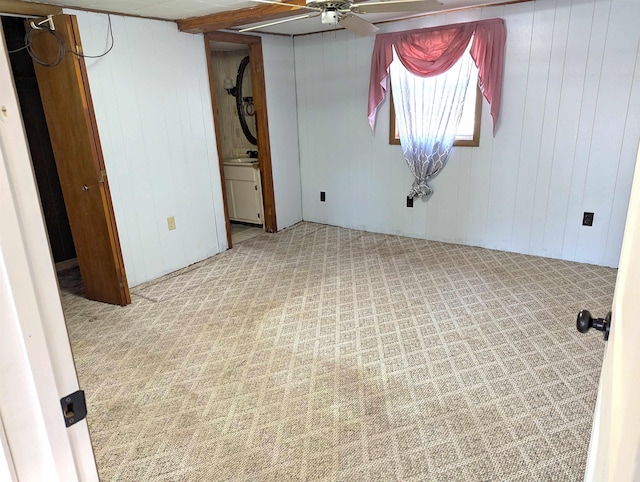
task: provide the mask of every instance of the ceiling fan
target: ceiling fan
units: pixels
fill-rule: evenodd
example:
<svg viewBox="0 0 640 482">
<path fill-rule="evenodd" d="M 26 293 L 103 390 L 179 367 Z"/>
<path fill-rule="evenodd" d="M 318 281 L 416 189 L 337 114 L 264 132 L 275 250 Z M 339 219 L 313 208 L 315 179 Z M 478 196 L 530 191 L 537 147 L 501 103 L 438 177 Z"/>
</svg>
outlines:
<svg viewBox="0 0 640 482">
<path fill-rule="evenodd" d="M 306 5 L 297 5 L 271 0 L 251 0 L 255 2 L 278 5 L 285 5 L 301 9 L 309 10 L 316 12 L 287 18 L 280 20 L 246 28 L 240 30 L 240 32 L 255 30 L 287 22 L 308 18 L 320 17 L 323 24 L 335 26 L 339 25 L 361 36 L 368 35 L 376 32 L 379 28 L 356 14 L 365 14 L 399 12 L 412 12 L 419 13 L 439 10 L 442 4 L 436 0 L 393 0 L 356 3 L 352 0 L 306 0 Z"/>
</svg>

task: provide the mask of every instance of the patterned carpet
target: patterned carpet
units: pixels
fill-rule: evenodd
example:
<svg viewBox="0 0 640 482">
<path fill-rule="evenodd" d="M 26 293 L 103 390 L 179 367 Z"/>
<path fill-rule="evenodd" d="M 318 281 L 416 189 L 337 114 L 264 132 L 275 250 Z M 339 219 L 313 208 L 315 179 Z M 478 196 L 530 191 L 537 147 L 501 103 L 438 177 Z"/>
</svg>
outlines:
<svg viewBox="0 0 640 482">
<path fill-rule="evenodd" d="M 610 308 L 617 271 L 595 266 L 306 223 L 301 223 L 277 235 L 263 234 L 215 257 L 132 290 L 132 305 L 122 308 L 83 300 L 75 269 L 62 274 L 63 301 L 80 382 L 88 397 L 88 419 L 101 479 L 105 481 L 291 481 L 295 480 L 408 481 L 582 480 L 604 345 L 601 332 L 577 333 L 574 316 L 583 307 L 602 317 Z"/>
</svg>

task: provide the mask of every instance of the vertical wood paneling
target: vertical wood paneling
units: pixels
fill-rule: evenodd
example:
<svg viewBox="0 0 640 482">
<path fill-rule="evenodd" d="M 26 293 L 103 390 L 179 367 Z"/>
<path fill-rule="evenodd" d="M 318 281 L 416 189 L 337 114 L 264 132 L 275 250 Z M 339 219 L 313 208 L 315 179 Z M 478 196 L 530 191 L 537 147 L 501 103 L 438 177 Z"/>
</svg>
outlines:
<svg viewBox="0 0 640 482">
<path fill-rule="evenodd" d="M 592 247 L 597 246 L 602 249 L 605 247 L 612 213 L 613 201 L 618 174 L 628 172 L 626 160 L 620 158 L 628 108 L 630 102 L 636 57 L 640 35 L 638 24 L 640 17 L 640 3 L 619 0 L 612 2 L 603 60 L 596 112 L 594 135 L 592 139 L 585 189 L 584 205 L 596 214 L 592 231 L 578 239 L 576 256 L 592 263 L 600 263 L 607 253 L 593 252 Z M 631 183 L 630 175 L 626 182 Z M 636 136 L 635 145 L 639 144 Z"/>
<path fill-rule="evenodd" d="M 115 43 L 113 50 L 103 58 L 87 60 L 87 67 L 121 241 L 130 286 L 152 279 L 217 253 L 226 248 L 224 217 L 221 213 L 222 201 L 204 48 L 201 36 L 179 33 L 174 23 L 115 16 L 111 16 Z M 108 16 L 95 13 L 68 11 L 77 16 L 85 52 L 92 54 L 104 51 Z M 175 215 L 177 229 L 169 232 L 166 219 Z"/>
<path fill-rule="evenodd" d="M 607 243 L 605 253 L 605 264 L 617 264 L 616 247 L 622 244 L 628 201 L 631 194 L 631 183 L 634 173 L 634 165 L 622 161 L 619 166 L 609 227 L 607 231 Z M 626 118 L 625 129 L 621 153 L 621 160 L 626 159 L 636 154 L 638 149 L 637 140 L 640 136 L 640 43 L 639 43 L 634 70 L 633 88 Z"/>
<path fill-rule="evenodd" d="M 353 192 L 349 184 L 352 177 L 352 167 L 354 162 L 351 156 L 350 143 L 347 135 L 340 135 L 349 131 L 347 111 L 350 107 L 351 99 L 349 99 L 350 89 L 347 83 L 334 73 L 347 71 L 347 40 L 352 34 L 340 34 L 336 31 L 329 31 L 324 34 L 325 39 L 322 59 L 323 65 L 332 65 L 326 69 L 320 89 L 331 91 L 331 95 L 322 101 L 321 110 L 326 119 L 331 118 L 329 112 L 335 101 L 340 105 L 339 110 L 330 122 L 325 123 L 321 132 L 321 137 L 327 141 L 326 152 L 332 159 L 334 169 L 328 172 L 327 184 L 333 188 L 326 201 L 332 214 L 339 211 L 349 225 L 353 222 L 353 213 L 351 208 Z"/>
<path fill-rule="evenodd" d="M 590 38 L 594 8 L 593 2 L 575 3 L 571 8 L 562 82 L 557 126 L 551 168 L 551 174 L 546 209 L 542 248 L 544 254 L 553 257 L 561 257 L 564 238 L 557 233 L 564 233 L 564 227 L 568 221 L 566 214 L 569 201 L 568 195 L 572 184 L 573 164 L 566 161 L 572 158 L 576 145 L 580 115 L 580 105 L 583 94 L 585 81 L 588 51 L 585 47 L 585 39 Z"/>
<path fill-rule="evenodd" d="M 349 142 L 350 148 L 349 158 L 358 163 L 353 170 L 354 174 L 353 181 L 354 200 L 352 204 L 363 204 L 369 217 L 372 210 L 380 209 L 380 198 L 374 194 L 377 190 L 371 188 L 372 183 L 377 179 L 372 173 L 374 167 L 372 164 L 373 160 L 371 155 L 373 151 L 370 132 L 368 124 L 360 122 L 363 102 L 367 102 L 363 92 L 359 92 L 354 96 L 354 89 L 349 89 L 349 95 L 355 97 L 347 112 L 348 118 L 348 128 L 349 136 L 353 135 L 368 140 L 359 145 L 355 143 Z M 358 83 L 367 81 L 367 72 L 366 65 L 369 61 L 360 54 L 364 45 L 368 44 L 365 38 L 355 35 L 350 35 L 348 45 L 348 78 L 357 79 Z M 352 209 L 354 225 L 360 225 L 362 220 L 357 209 Z"/>
<path fill-rule="evenodd" d="M 523 39 L 519 41 L 527 45 L 529 52 L 529 62 L 527 68 L 527 84 L 525 94 L 524 116 L 521 127 L 521 138 L 516 186 L 515 215 L 512 221 L 511 250 L 523 253 L 530 252 L 529 244 L 532 227 L 532 220 L 535 204 L 537 177 L 539 172 L 538 159 L 540 158 L 542 133 L 544 123 L 545 101 L 551 56 L 552 36 L 554 23 L 556 2 L 552 0 L 543 5 L 538 2 L 534 2 L 533 25 L 530 40 Z M 503 122 L 507 122 L 503 117 Z"/>
<path fill-rule="evenodd" d="M 526 40 L 517 42 L 508 42 L 506 46 L 505 57 L 509 59 L 505 64 L 504 70 L 501 114 L 502 122 L 500 127 L 501 135 L 495 138 L 492 157 L 489 202 L 490 209 L 487 214 L 487 231 L 493 237 L 493 246 L 499 249 L 510 249 L 512 230 L 512 220 L 515 215 L 516 192 L 519 161 L 518 154 L 523 134 L 522 129 L 527 88 L 527 76 L 530 52 L 529 43 L 532 33 L 532 18 L 533 2 L 511 6 L 503 12 L 497 11 L 492 14 L 504 18 L 508 26 L 508 37 Z"/>
<path fill-rule="evenodd" d="M 309 88 L 309 75 L 313 70 L 308 63 L 311 59 L 310 37 L 300 37 L 300 40 L 295 43 L 295 52 L 297 52 L 294 58 L 295 66 L 296 88 L 296 102 L 297 112 L 308 112 L 310 95 Z M 300 178 L 301 186 L 306 186 L 306 189 L 301 189 L 302 212 L 304 212 L 305 205 L 310 205 L 311 201 L 309 197 L 312 192 L 314 192 L 312 166 L 309 165 L 306 170 L 300 170 Z M 310 124 L 298 122 L 298 134 L 299 150 L 302 145 L 309 147 L 311 140 L 309 134 Z"/>
<path fill-rule="evenodd" d="M 576 250 L 578 239 L 583 236 L 589 236 L 589 228 L 581 226 L 582 214 L 585 210 L 583 206 L 586 178 L 591 148 L 591 141 L 594 136 L 594 125 L 596 117 L 596 109 L 600 87 L 600 81 L 611 7 L 611 0 L 601 0 L 595 2 L 594 14 L 591 24 L 591 34 L 588 40 L 587 63 L 582 100 L 580 106 L 580 118 L 578 122 L 578 134 L 572 161 L 572 180 L 568 198 L 568 204 L 564 234 L 562 257 L 566 259 L 576 259 Z"/>
<path fill-rule="evenodd" d="M 539 0 L 529 3 L 446 14 L 383 25 L 382 31 L 394 31 L 501 16 L 507 23 L 507 45 L 501 118 L 496 137 L 492 137 L 487 105 L 483 108 L 481 142 L 478 148 L 457 148 L 445 170 L 433 181 L 434 195 L 429 201 L 417 201 L 413 210 L 403 206 L 412 179 L 398 146 L 387 145 L 388 101 L 380 107 L 374 136 L 366 128 L 366 96 L 373 37 L 354 40 L 349 32 L 340 31 L 294 38 L 295 52 L 304 219 L 339 225 L 615 266 L 618 258 L 631 176 L 639 137 L 637 115 L 639 83 L 637 63 L 639 32 L 636 27 L 640 4 L 626 0 Z M 592 228 L 581 227 L 582 211 L 595 211 L 596 220 Z M 319 202 L 318 191 L 327 190 L 327 204 Z M 338 199 L 341 205 L 329 204 Z"/>
<path fill-rule="evenodd" d="M 467 221 L 467 238 L 461 242 L 482 246 L 487 236 L 487 221 L 489 209 L 489 188 L 491 181 L 491 163 L 493 158 L 494 144 L 494 139 L 492 135 L 492 121 L 488 104 L 484 101 L 482 116 L 482 122 L 480 144 L 479 148 L 465 149 L 471 151 L 471 163 L 468 167 L 472 173 L 471 178 L 469 206 Z"/>
<path fill-rule="evenodd" d="M 269 123 L 269 131 L 274 189 L 278 229 L 281 230 L 302 220 L 302 211 L 297 117 L 295 68 L 293 52 L 293 39 L 284 37 L 263 36 L 262 40 L 265 82 Z"/>
<path fill-rule="evenodd" d="M 543 240 L 547 218 L 547 211 L 552 173 L 553 159 L 553 154 L 558 136 L 563 134 L 558 132 L 562 127 L 559 123 L 558 118 L 562 92 L 562 83 L 565 70 L 571 66 L 566 64 L 572 60 L 567 58 L 567 41 L 571 9 L 566 6 L 568 2 L 560 0 L 555 8 L 554 23 L 551 37 L 545 41 L 551 42 L 551 50 L 545 95 L 537 101 L 545 103 L 542 121 L 542 132 L 538 141 L 540 145 L 538 157 L 534 200 L 529 243 L 529 252 L 547 255 L 543 249 Z"/>
</svg>

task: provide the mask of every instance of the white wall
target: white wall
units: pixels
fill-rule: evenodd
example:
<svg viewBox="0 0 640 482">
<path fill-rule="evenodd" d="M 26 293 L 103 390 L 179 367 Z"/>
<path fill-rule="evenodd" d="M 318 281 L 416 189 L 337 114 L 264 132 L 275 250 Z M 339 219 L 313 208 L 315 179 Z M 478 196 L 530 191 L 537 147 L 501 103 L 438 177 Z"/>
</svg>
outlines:
<svg viewBox="0 0 640 482">
<path fill-rule="evenodd" d="M 270 142 L 277 221 L 278 230 L 281 230 L 302 220 L 302 210 L 298 140 L 297 108 L 296 103 L 296 86 L 293 42 L 292 38 L 272 35 L 263 35 L 262 40 Z"/>
<path fill-rule="evenodd" d="M 214 130 L 203 35 L 180 33 L 175 23 L 111 15 L 115 47 L 103 58 L 86 60 L 92 97 L 110 185 L 129 286 L 134 286 L 218 253 L 227 248 L 220 178 Z M 105 49 L 108 21 L 106 15 L 79 11 L 67 11 L 77 16 L 84 52 L 89 55 L 101 54 Z M 169 216 L 175 216 L 177 229 L 169 232 L 166 221 Z"/>
<path fill-rule="evenodd" d="M 446 168 L 432 183 L 435 192 L 430 200 L 416 202 L 413 210 L 404 206 L 412 180 L 399 146 L 388 145 L 389 99 L 380 108 L 374 137 L 368 128 L 366 112 L 370 62 L 374 36 L 361 38 L 342 30 L 294 38 L 304 219 L 372 231 L 391 233 L 612 266 L 618 263 L 637 145 L 640 137 L 640 66 L 638 61 L 640 2 L 632 0 L 538 0 L 533 2 L 440 15 L 382 25 L 381 32 L 403 30 L 503 16 L 508 27 L 501 118 L 496 137 L 492 138 L 488 104 L 483 107 L 481 142 L 479 148 L 456 148 Z M 596 213 L 593 227 L 581 227 L 583 210 Z M 326 191 L 327 203 L 319 202 L 319 191 Z"/>
</svg>

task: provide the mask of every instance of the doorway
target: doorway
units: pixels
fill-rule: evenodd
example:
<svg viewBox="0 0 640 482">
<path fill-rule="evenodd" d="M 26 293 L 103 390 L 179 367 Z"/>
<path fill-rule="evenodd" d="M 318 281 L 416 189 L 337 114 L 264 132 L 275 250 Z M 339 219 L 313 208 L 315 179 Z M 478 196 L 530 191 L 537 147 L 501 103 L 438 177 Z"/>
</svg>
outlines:
<svg viewBox="0 0 640 482">
<path fill-rule="evenodd" d="M 58 272 L 77 266 L 76 254 L 54 157 L 32 60 L 26 53 L 14 52 L 10 57 L 14 82 L 22 114 L 23 121 L 31 153 L 32 163 L 45 220 L 52 256 Z M 23 18 L 2 16 L 2 24 L 6 43 L 8 50 L 15 50 L 24 44 L 25 29 Z"/>
<path fill-rule="evenodd" d="M 32 28 L 20 14 L 16 16 L 2 16 L 2 24 L 28 142 L 52 255 L 59 268 L 70 268 L 77 264 L 82 280 L 84 296 L 90 299 L 114 304 L 125 305 L 131 302 L 104 163 L 93 109 L 84 60 L 80 54 L 71 54 L 68 46 L 73 45 L 79 50 L 81 45 L 75 16 L 55 15 L 49 20 L 35 20 L 46 25 L 55 24 L 55 31 L 48 26 Z M 61 53 L 60 45 L 66 46 Z"/>
<path fill-rule="evenodd" d="M 264 231 L 274 233 L 277 229 L 269 137 L 261 37 L 221 32 L 213 32 L 205 35 L 205 42 L 220 172 L 222 182 L 224 206 L 228 243 L 230 248 L 236 243 L 252 238 Z"/>
</svg>

